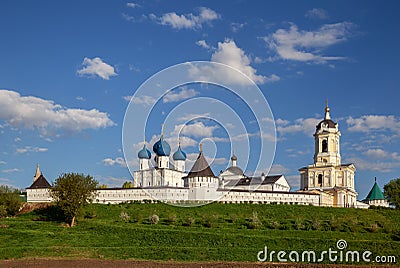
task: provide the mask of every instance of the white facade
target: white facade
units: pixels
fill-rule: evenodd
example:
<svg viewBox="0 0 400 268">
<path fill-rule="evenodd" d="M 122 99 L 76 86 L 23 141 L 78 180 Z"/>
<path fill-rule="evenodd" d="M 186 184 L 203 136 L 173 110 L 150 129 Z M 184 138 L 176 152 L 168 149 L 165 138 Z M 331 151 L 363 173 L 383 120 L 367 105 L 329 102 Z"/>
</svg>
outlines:
<svg viewBox="0 0 400 268">
<path fill-rule="evenodd" d="M 338 124 L 333 122 L 330 117 L 330 109 L 326 105 L 325 112 L 325 117 L 317 126 L 314 134 L 315 144 L 314 163 L 305 167 L 300 169 L 300 189 L 304 191 L 312 191 L 316 190 L 332 196 L 332 204 L 330 204 L 329 198 L 325 198 L 323 203 L 327 206 L 346 207 L 357 207 L 357 195 L 354 182 L 355 166 L 352 164 L 341 164 L 340 147 L 340 138 L 341 134 L 338 128 Z"/>
</svg>

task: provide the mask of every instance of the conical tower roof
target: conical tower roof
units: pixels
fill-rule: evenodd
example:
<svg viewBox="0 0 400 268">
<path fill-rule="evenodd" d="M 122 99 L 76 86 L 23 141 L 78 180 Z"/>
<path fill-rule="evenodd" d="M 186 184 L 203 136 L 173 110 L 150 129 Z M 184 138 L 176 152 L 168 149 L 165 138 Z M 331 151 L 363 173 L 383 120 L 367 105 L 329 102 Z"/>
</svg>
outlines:
<svg viewBox="0 0 400 268">
<path fill-rule="evenodd" d="M 366 200 L 380 200 L 385 199 L 384 195 L 381 190 L 377 184 L 376 179 L 375 182 L 371 190 L 368 195 L 367 194 Z"/>
<path fill-rule="evenodd" d="M 187 174 L 187 178 L 200 177 L 215 177 L 215 176 L 208 163 L 204 156 L 202 151 L 201 150 L 197 158 L 197 159 L 191 169 L 188 175 Z"/>
</svg>

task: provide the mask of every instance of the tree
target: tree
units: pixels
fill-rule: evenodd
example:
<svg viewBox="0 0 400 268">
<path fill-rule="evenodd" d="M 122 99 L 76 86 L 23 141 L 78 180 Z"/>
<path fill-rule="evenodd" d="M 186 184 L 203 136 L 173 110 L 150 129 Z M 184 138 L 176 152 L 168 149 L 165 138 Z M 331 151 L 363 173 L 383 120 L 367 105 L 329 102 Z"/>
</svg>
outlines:
<svg viewBox="0 0 400 268">
<path fill-rule="evenodd" d="M 396 178 L 398 179 L 391 180 L 388 184 L 384 185 L 384 194 L 387 199 L 391 205 L 394 205 L 398 210 L 400 207 L 400 178 Z"/>
<path fill-rule="evenodd" d="M 51 194 L 60 210 L 63 212 L 64 219 L 71 227 L 75 225 L 75 218 L 79 212 L 82 206 L 93 200 L 95 196 L 95 192 L 98 185 L 98 183 L 94 178 L 89 175 L 86 176 L 82 174 L 74 173 L 66 173 L 57 178 L 51 190 Z"/>
<path fill-rule="evenodd" d="M 133 183 L 131 181 L 127 181 L 123 183 L 122 188 L 133 188 Z"/>
<path fill-rule="evenodd" d="M 19 210 L 22 204 L 22 201 L 19 195 L 19 191 L 17 189 L 13 189 L 5 185 L 1 185 L 0 188 L 0 217 L 8 216 L 12 216 L 16 214 Z"/>
</svg>

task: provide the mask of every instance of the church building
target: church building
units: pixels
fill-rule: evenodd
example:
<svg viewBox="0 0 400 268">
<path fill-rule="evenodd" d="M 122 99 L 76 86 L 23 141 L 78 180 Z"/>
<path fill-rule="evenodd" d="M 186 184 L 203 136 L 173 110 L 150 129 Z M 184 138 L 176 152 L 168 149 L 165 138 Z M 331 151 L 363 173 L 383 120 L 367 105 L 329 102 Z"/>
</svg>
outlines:
<svg viewBox="0 0 400 268">
<path fill-rule="evenodd" d="M 325 110 L 325 118 L 316 126 L 316 130 L 314 134 L 315 144 L 314 163 L 300 169 L 300 190 L 318 192 L 321 194 L 321 205 L 332 205 L 336 207 L 355 207 L 357 202 L 357 194 L 355 187 L 354 178 L 356 169 L 353 163 L 345 164 L 341 164 L 340 145 L 340 138 L 341 134 L 338 127 L 338 123 L 333 122 L 330 116 L 330 109 L 327 102 Z"/>
</svg>

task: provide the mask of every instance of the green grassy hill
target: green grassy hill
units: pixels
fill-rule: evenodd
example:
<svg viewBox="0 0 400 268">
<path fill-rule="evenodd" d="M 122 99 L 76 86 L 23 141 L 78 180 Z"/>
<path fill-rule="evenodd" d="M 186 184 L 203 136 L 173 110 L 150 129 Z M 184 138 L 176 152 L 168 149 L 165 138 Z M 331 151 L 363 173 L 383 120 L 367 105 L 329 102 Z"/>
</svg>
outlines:
<svg viewBox="0 0 400 268">
<path fill-rule="evenodd" d="M 61 257 L 84 258 L 125 259 L 131 258 L 157 260 L 183 260 L 187 261 L 210 260 L 241 261 L 257 261 L 257 253 L 266 246 L 271 250 L 299 251 L 312 250 L 319 252 L 331 248 L 336 250 L 336 242 L 340 239 L 347 240 L 347 250 L 371 251 L 375 255 L 395 256 L 400 263 L 400 211 L 385 209 L 372 209 L 368 210 L 288 205 L 222 204 L 216 203 L 200 207 L 190 208 L 175 207 L 163 204 L 92 205 L 85 207 L 78 219 L 77 226 L 73 228 L 68 228 L 58 221 L 53 208 L 49 208 L 20 215 L 14 218 L 0 219 L 0 259 L 31 257 Z M 156 225 L 148 217 L 155 214 L 160 218 Z"/>
</svg>

